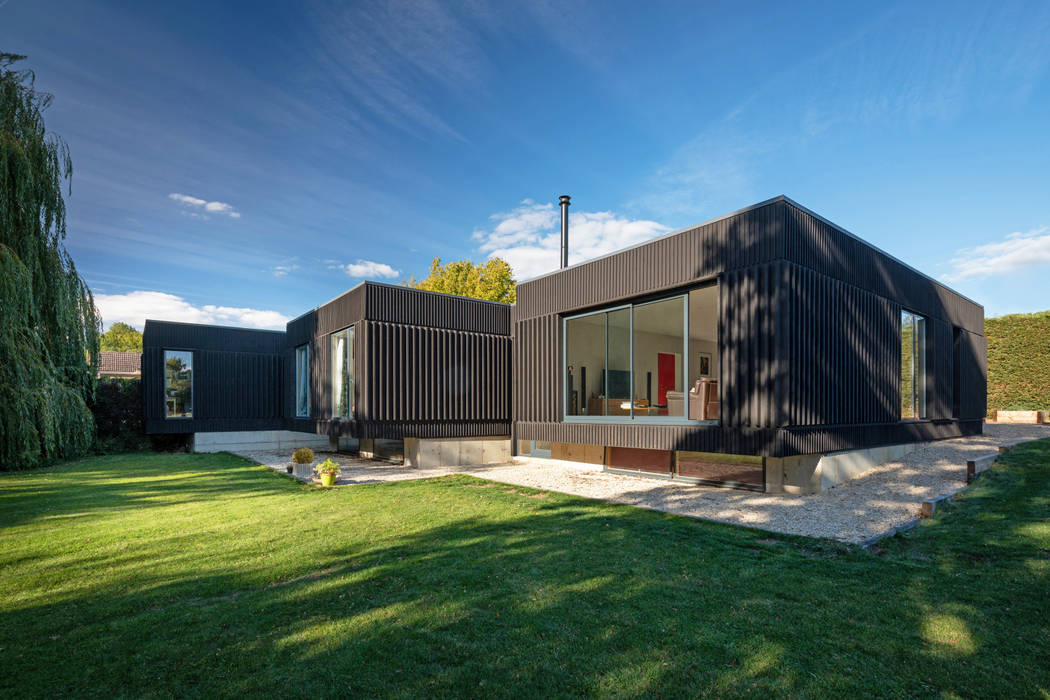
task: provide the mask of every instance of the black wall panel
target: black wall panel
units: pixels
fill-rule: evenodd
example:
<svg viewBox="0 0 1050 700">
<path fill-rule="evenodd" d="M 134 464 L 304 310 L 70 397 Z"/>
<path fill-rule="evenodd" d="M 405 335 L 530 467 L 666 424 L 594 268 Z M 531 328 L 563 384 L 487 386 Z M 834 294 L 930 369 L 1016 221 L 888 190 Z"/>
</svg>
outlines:
<svg viewBox="0 0 1050 700">
<path fill-rule="evenodd" d="M 277 429 L 283 427 L 283 359 L 284 333 L 279 332 L 164 322 L 147 321 L 143 335 L 143 357 L 142 382 L 146 433 L 179 433 Z M 189 350 L 193 352 L 193 419 L 166 419 L 164 403 L 164 349 Z"/>
<path fill-rule="evenodd" d="M 972 434 L 983 411 L 984 391 L 983 308 L 785 198 L 777 198 L 740 212 L 621 252 L 520 284 L 514 316 L 513 402 L 516 438 L 656 449 L 682 449 L 776 456 Z M 562 316 L 664 291 L 677 290 L 717 278 L 720 292 L 720 425 L 712 426 L 605 425 L 561 422 Z M 902 307 L 927 317 L 927 421 L 900 422 L 900 318 Z M 961 420 L 953 420 L 954 384 L 953 327 L 966 328 L 961 371 Z"/>
</svg>

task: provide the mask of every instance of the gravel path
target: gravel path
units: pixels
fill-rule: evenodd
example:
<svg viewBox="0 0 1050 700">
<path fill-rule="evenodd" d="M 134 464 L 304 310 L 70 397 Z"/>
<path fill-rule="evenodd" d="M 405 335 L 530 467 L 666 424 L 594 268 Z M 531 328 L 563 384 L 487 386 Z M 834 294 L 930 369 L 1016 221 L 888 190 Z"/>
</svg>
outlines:
<svg viewBox="0 0 1050 700">
<path fill-rule="evenodd" d="M 789 534 L 830 538 L 852 543 L 863 542 L 916 519 L 922 500 L 952 493 L 965 486 L 966 459 L 996 451 L 998 445 L 1011 440 L 1050 437 L 1050 426 L 985 424 L 985 435 L 933 442 L 894 462 L 883 464 L 847 482 L 816 495 L 772 495 L 607 473 L 595 465 L 568 466 L 548 460 L 522 459 L 512 464 L 451 468 L 417 469 L 337 455 L 319 455 L 319 459 L 331 456 L 343 466 L 338 483 L 360 483 L 425 478 L 461 472 L 499 482 L 564 493 Z M 283 471 L 286 454 L 259 453 L 242 455 Z"/>
</svg>

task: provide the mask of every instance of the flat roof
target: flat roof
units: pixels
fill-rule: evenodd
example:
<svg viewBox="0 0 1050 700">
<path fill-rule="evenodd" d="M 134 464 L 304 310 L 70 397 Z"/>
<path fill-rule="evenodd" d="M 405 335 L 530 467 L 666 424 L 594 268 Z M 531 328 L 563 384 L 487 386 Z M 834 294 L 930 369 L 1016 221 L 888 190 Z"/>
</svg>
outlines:
<svg viewBox="0 0 1050 700">
<path fill-rule="evenodd" d="M 290 320 L 289 324 L 345 296 L 366 285 L 371 285 L 423 294 L 427 294 L 468 301 L 507 307 L 513 306 L 511 304 L 465 296 L 419 289 L 402 285 L 379 282 L 368 280 L 363 280 L 349 289 L 339 294 L 325 302 L 309 310 Z"/>
<path fill-rule="evenodd" d="M 755 204 L 694 224 L 661 235 L 645 241 L 576 263 L 572 265 L 520 281 L 518 285 L 526 284 L 604 259 L 621 254 L 627 251 L 653 244 L 661 240 L 685 234 L 700 227 L 708 225 L 779 202 L 784 202 L 810 215 L 835 229 L 839 232 L 857 241 L 905 267 L 911 271 L 983 309 L 981 304 L 880 248 L 786 196 L 782 194 Z"/>
</svg>

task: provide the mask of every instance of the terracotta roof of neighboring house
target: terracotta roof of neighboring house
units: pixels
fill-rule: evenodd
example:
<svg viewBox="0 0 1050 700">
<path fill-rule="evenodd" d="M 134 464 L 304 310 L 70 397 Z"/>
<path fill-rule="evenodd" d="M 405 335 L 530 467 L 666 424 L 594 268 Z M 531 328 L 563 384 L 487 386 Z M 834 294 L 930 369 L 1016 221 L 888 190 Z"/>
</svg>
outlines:
<svg viewBox="0 0 1050 700">
<path fill-rule="evenodd" d="M 137 352 L 100 351 L 99 375 L 129 375 L 139 376 L 141 365 L 141 353 Z"/>
</svg>

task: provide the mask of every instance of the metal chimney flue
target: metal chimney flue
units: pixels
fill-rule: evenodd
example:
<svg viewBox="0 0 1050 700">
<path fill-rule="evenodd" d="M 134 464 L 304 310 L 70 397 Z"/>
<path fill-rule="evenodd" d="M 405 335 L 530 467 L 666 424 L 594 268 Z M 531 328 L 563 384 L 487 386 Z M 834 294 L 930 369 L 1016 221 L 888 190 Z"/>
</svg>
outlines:
<svg viewBox="0 0 1050 700">
<path fill-rule="evenodd" d="M 561 250 L 560 269 L 568 268 L 568 232 L 569 228 L 568 221 L 568 209 L 570 205 L 570 196 L 566 195 L 561 195 L 559 201 L 561 212 Z"/>
</svg>

